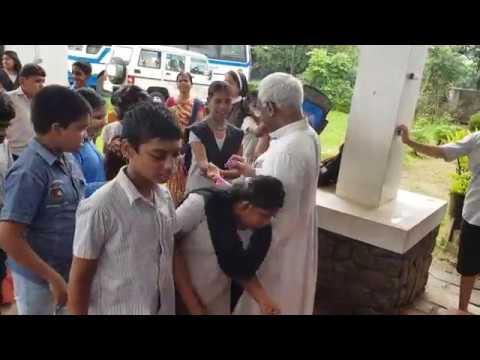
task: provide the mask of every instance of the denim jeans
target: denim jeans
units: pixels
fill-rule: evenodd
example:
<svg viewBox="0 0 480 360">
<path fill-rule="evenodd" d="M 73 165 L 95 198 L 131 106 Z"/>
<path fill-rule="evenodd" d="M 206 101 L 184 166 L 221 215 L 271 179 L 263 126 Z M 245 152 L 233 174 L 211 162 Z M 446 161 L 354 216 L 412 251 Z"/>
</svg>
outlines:
<svg viewBox="0 0 480 360">
<path fill-rule="evenodd" d="M 18 315 L 55 315 L 56 306 L 53 301 L 53 297 L 48 284 L 41 284 L 34 282 L 19 274 L 12 271 L 15 297 Z M 68 315 L 66 307 L 59 310 L 58 315 Z"/>
</svg>

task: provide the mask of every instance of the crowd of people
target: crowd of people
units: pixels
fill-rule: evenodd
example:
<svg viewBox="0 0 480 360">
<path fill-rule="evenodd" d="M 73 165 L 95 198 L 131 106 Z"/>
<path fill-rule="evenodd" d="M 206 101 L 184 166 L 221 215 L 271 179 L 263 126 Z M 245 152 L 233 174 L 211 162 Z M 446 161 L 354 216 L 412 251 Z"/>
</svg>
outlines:
<svg viewBox="0 0 480 360">
<path fill-rule="evenodd" d="M 249 92 L 247 79 L 241 72 L 229 71 L 223 80 L 210 83 L 206 104 L 191 95 L 193 83 L 192 74 L 180 72 L 177 78 L 178 96 L 172 97 L 147 92 L 135 85 L 126 85 L 114 92 L 111 98 L 116 120 L 107 120 L 107 103 L 99 92 L 85 87 L 92 72 L 90 64 L 79 62 L 72 65 L 72 86 L 45 85 L 46 73 L 39 64 L 21 64 L 15 53 L 4 54 L 1 76 L 0 115 L 0 187 L 1 211 L 0 219 L 1 277 L 11 276 L 18 314 L 309 314 L 313 311 L 317 267 L 314 220 L 315 194 L 319 165 L 319 149 L 317 137 L 302 114 L 303 91 L 301 83 L 292 76 L 281 73 L 272 74 L 263 80 L 257 93 Z M 96 139 L 103 139 L 103 149 L 96 148 Z"/>
<path fill-rule="evenodd" d="M 192 75 L 181 72 L 177 77 L 178 96 L 172 97 L 147 92 L 135 85 L 125 85 L 110 97 L 116 118 L 107 120 L 107 103 L 100 93 L 85 87 L 92 72 L 90 64 L 78 62 L 72 66 L 73 85 L 44 85 L 47 74 L 39 64 L 22 65 L 15 52 L 5 52 L 0 80 L 0 281 L 11 275 L 17 311 L 19 315 L 85 314 L 222 314 L 250 315 L 259 314 L 313 314 L 317 274 L 317 249 L 315 219 L 315 203 L 320 164 L 320 148 L 317 135 L 303 115 L 303 88 L 299 80 L 289 74 L 273 73 L 260 82 L 257 92 L 249 92 L 247 79 L 241 72 L 229 71 L 223 80 L 210 83 L 206 104 L 192 96 Z M 467 196 L 464 228 L 461 242 L 462 308 L 469 298 L 475 277 L 480 271 L 478 257 L 480 249 L 473 240 L 480 235 L 474 189 Z M 466 153 L 478 164 L 479 144 L 477 134 L 456 145 L 451 144 L 440 149 L 422 146 L 408 139 L 408 129 L 401 126 L 400 131 L 406 144 L 421 152 L 450 160 Z M 97 149 L 96 140 L 101 136 L 104 146 Z"/>
</svg>

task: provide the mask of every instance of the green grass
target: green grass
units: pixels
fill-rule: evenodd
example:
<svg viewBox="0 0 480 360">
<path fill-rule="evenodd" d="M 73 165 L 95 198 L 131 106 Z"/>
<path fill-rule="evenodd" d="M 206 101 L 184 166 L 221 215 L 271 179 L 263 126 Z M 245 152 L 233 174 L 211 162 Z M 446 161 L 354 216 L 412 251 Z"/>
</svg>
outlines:
<svg viewBox="0 0 480 360">
<path fill-rule="evenodd" d="M 332 156 L 336 155 L 339 151 L 339 147 L 344 143 L 347 126 L 348 114 L 336 111 L 331 111 L 327 118 L 329 122 L 325 129 L 319 137 L 321 145 L 322 159 Z"/>
</svg>

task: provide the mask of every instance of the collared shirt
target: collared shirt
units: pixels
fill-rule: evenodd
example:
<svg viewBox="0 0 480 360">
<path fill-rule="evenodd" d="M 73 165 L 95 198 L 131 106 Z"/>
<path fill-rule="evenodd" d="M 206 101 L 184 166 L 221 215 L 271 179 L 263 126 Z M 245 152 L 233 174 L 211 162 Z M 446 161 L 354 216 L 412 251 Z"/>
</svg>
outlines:
<svg viewBox="0 0 480 360">
<path fill-rule="evenodd" d="M 175 294 L 173 278 L 173 237 L 175 225 L 175 211 L 173 201 L 167 189 L 159 184 L 154 191 L 154 201 L 145 198 L 126 175 L 125 166 L 113 180 L 98 190 L 88 199 L 81 203 L 78 210 L 74 246 L 74 255 L 79 258 L 88 259 L 96 259 L 98 263 L 91 287 L 89 306 L 89 314 L 168 314 L 173 315 L 175 311 Z"/>
<path fill-rule="evenodd" d="M 194 193 L 189 195 L 180 206 L 176 209 L 177 223 L 177 232 L 185 234 L 185 236 L 177 246 L 181 247 L 182 253 L 186 261 L 192 283 L 202 302 L 207 308 L 209 314 L 214 315 L 227 315 L 231 314 L 230 306 L 231 300 L 231 280 L 222 270 L 219 265 L 217 256 L 212 241 L 205 211 L 205 201 L 203 196 Z M 244 230 L 236 230 L 244 248 L 247 248 L 253 231 L 249 229 Z"/>
<path fill-rule="evenodd" d="M 86 181 L 86 186 L 85 195 L 87 198 L 99 188 L 104 185 L 106 181 L 106 177 L 103 157 L 97 150 L 94 143 L 91 139 L 85 139 L 80 150 L 73 154 L 77 162 L 81 168 Z"/>
<path fill-rule="evenodd" d="M 21 87 L 17 89 L 7 93 L 10 97 L 14 105 L 16 114 L 15 118 L 11 120 L 10 125 L 7 129 L 7 138 L 9 141 L 9 145 L 11 150 L 14 155 L 19 156 L 21 153 L 27 146 L 29 142 L 35 135 L 32 122 L 31 121 L 31 100 L 23 91 Z"/>
<path fill-rule="evenodd" d="M 316 289 L 317 267 L 317 249 L 315 203 L 320 161 L 320 151 L 317 135 L 306 120 L 301 120 L 283 127 L 270 134 L 272 139 L 269 149 L 255 161 L 256 175 L 269 175 L 277 178 L 283 183 L 286 195 L 283 208 L 279 211 L 272 223 L 272 241 L 270 249 L 262 265 L 257 273 L 259 279 L 268 294 L 277 301 L 283 314 L 312 314 Z M 235 314 L 259 314 L 260 310 L 258 305 L 248 296 L 243 294 L 235 310 Z"/>
<path fill-rule="evenodd" d="M 73 238 L 75 227 L 75 213 L 78 205 L 84 194 L 85 181 L 82 173 L 71 154 L 63 154 L 63 156 L 56 156 L 34 138 L 30 142 L 27 148 L 13 165 L 6 176 L 5 187 L 5 200 L 0 219 L 4 221 L 10 221 L 27 225 L 25 234 L 26 240 L 36 254 L 67 279 L 71 263 Z M 26 268 L 16 263 L 13 259 L 9 259 L 8 264 L 12 270 L 38 283 L 43 283 L 42 279 Z"/>
<path fill-rule="evenodd" d="M 3 206 L 4 196 L 4 183 L 7 172 L 13 164 L 13 160 L 12 155 L 9 148 L 7 139 L 5 139 L 3 143 L 0 144 L 0 210 Z"/>
<path fill-rule="evenodd" d="M 473 225 L 480 226 L 480 132 L 476 132 L 467 136 L 459 142 L 447 144 L 441 146 L 444 152 L 447 161 L 452 161 L 464 155 L 468 156 L 469 162 L 469 167 L 472 174 L 472 178 L 465 199 L 462 217 L 470 224 Z"/>
</svg>

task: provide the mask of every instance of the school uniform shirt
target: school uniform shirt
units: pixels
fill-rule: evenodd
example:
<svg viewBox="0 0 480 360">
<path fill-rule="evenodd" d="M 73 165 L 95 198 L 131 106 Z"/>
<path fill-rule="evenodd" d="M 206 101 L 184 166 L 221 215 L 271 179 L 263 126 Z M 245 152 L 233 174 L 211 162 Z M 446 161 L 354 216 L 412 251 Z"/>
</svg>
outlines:
<svg viewBox="0 0 480 360">
<path fill-rule="evenodd" d="M 207 308 L 208 314 L 215 315 L 226 315 L 230 314 L 231 290 L 231 280 L 220 268 L 210 234 L 205 211 L 205 201 L 203 196 L 194 193 L 189 195 L 176 211 L 177 226 L 176 231 L 181 233 L 186 234 L 181 243 L 181 250 L 186 262 L 193 286 L 203 303 Z M 236 230 L 244 248 L 247 248 L 252 234 L 252 230 Z"/>
<path fill-rule="evenodd" d="M 9 169 L 13 164 L 13 158 L 8 145 L 8 141 L 6 138 L 3 143 L 0 144 L 0 210 L 3 206 L 4 198 L 4 186 L 5 178 Z"/>
<path fill-rule="evenodd" d="M 31 120 L 31 100 L 23 91 L 21 87 L 17 89 L 7 93 L 13 102 L 16 114 L 15 118 L 11 120 L 10 125 L 7 129 L 6 134 L 11 151 L 14 155 L 19 156 L 26 147 L 35 134 Z"/>
<path fill-rule="evenodd" d="M 25 239 L 35 253 L 67 280 L 71 266 L 73 239 L 75 227 L 75 213 L 79 203 L 84 197 L 85 181 L 81 170 L 76 163 L 71 154 L 55 155 L 33 138 L 28 146 L 7 173 L 5 184 L 5 198 L 0 221 L 10 221 L 26 225 Z M 39 284 L 45 284 L 44 280 L 9 257 L 7 264 L 13 271 Z"/>
<path fill-rule="evenodd" d="M 320 162 L 320 149 L 316 133 L 308 124 L 306 120 L 301 120 L 283 127 L 270 134 L 272 140 L 268 151 L 258 158 L 255 165 L 257 175 L 269 175 L 277 178 L 283 183 L 286 194 L 283 208 L 278 213 L 272 223 L 272 242 L 268 253 L 257 274 L 267 293 L 279 304 L 282 314 L 312 314 L 313 312 L 317 273 L 317 247 L 316 214 L 315 208 L 317 184 Z M 260 308 L 253 300 L 243 293 L 235 310 L 235 314 L 260 314 Z"/>
<path fill-rule="evenodd" d="M 464 207 L 462 215 L 465 221 L 472 225 L 480 226 L 480 132 L 476 132 L 467 136 L 459 142 L 447 144 L 441 146 L 445 155 L 447 161 L 452 161 L 462 156 L 466 155 L 469 160 L 469 168 L 472 174 L 471 182 L 465 197 Z"/>
<path fill-rule="evenodd" d="M 173 239 L 175 223 L 175 213 L 173 201 L 167 189 L 159 184 L 155 189 L 153 199 L 147 199 L 139 193 L 135 186 L 127 176 L 124 167 L 113 180 L 98 190 L 79 205 L 73 251 L 76 257 L 86 259 L 97 260 L 98 263 L 91 287 L 89 306 L 89 314 L 146 315 L 160 314 L 171 315 L 175 314 L 175 295 L 173 275 Z"/>
<path fill-rule="evenodd" d="M 86 181 L 86 185 L 85 196 L 88 198 L 99 188 L 105 184 L 106 180 L 106 176 L 103 157 L 96 148 L 95 145 L 91 139 L 85 139 L 80 150 L 73 154 L 83 173 Z"/>
</svg>

